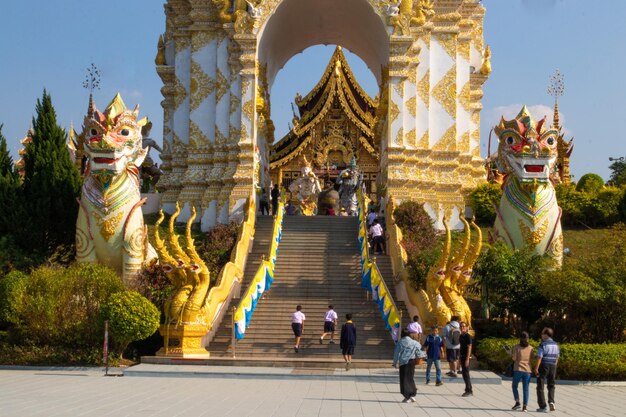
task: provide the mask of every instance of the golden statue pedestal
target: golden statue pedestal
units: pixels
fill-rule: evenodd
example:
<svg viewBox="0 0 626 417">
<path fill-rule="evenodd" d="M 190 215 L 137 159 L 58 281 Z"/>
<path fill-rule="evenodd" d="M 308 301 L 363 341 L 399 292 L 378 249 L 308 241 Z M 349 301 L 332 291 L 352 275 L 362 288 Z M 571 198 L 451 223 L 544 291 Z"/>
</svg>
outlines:
<svg viewBox="0 0 626 417">
<path fill-rule="evenodd" d="M 206 334 L 208 330 L 206 325 L 196 324 L 191 324 L 187 325 L 161 325 L 158 330 L 164 338 L 164 347 L 159 350 L 156 354 L 158 356 L 187 358 L 207 358 L 211 355 L 205 348 L 202 343 L 202 339 Z"/>
</svg>

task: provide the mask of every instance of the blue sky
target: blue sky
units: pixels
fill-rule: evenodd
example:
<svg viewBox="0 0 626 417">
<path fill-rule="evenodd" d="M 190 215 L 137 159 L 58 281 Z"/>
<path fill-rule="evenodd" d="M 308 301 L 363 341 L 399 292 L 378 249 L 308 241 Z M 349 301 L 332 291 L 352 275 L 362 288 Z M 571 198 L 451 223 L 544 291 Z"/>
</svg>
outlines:
<svg viewBox="0 0 626 417">
<path fill-rule="evenodd" d="M 485 21 L 485 41 L 491 46 L 493 73 L 484 87 L 482 122 L 482 152 L 486 154 L 489 129 L 498 121 L 500 115 L 514 116 L 525 103 L 538 119 L 551 112 L 553 100 L 546 92 L 550 75 L 558 68 L 565 76 L 566 93 L 559 101 L 562 123 L 568 135 L 576 138 L 571 167 L 575 180 L 587 172 L 595 172 L 609 179 L 608 157 L 626 156 L 626 149 L 620 128 L 626 112 L 626 0 L 605 0 L 592 4 L 587 0 L 482 0 L 487 10 Z M 36 103 L 44 88 L 51 93 L 59 124 L 67 128 L 72 120 L 79 127 L 85 114 L 88 92 L 82 86 L 87 68 L 93 61 L 102 72 L 101 89 L 94 92 L 98 107 L 103 108 L 119 90 L 128 106 L 140 105 L 140 113 L 154 121 L 153 138 L 161 142 L 162 113 L 160 88 L 162 84 L 153 67 L 158 37 L 164 30 L 164 14 L 161 0 L 110 0 L 103 6 L 82 0 L 11 0 L 4 2 L 0 20 L 0 124 L 4 124 L 3 132 L 16 159 L 19 142 L 29 127 Z M 335 47 L 315 46 L 292 58 L 278 75 L 272 89 L 272 113 L 278 138 L 287 131 L 287 124 L 291 119 L 291 103 L 297 91 L 304 95 L 317 82 Z M 351 66 L 366 90 L 373 95 L 378 94 L 373 76 L 358 57 L 348 56 Z"/>
</svg>

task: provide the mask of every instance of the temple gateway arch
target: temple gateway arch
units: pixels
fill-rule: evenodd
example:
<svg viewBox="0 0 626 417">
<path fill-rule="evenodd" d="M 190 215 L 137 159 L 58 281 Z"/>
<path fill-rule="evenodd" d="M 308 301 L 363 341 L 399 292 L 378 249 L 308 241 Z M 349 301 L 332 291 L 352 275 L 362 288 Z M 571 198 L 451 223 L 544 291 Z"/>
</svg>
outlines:
<svg viewBox="0 0 626 417">
<path fill-rule="evenodd" d="M 421 201 L 440 228 L 444 213 L 454 220 L 463 209 L 466 193 L 483 181 L 485 176 L 483 161 L 480 156 L 480 119 L 482 87 L 490 72 L 489 53 L 483 42 L 484 7 L 476 0 L 251 0 L 170 0 L 165 4 L 166 30 L 160 41 L 156 59 L 157 71 L 163 82 L 164 112 L 162 167 L 164 174 L 159 185 L 163 189 L 162 204 L 165 211 L 172 212 L 177 201 L 184 207 L 178 220 L 185 221 L 194 205 L 200 214 L 201 228 L 205 230 L 240 215 L 247 198 L 255 198 L 257 187 L 267 187 L 272 180 L 270 169 L 270 150 L 275 140 L 269 93 L 277 73 L 292 56 L 315 44 L 333 44 L 347 48 L 363 59 L 377 79 L 380 90 L 371 107 L 371 128 L 374 151 L 378 156 L 377 190 L 400 201 L 410 199 Z"/>
</svg>

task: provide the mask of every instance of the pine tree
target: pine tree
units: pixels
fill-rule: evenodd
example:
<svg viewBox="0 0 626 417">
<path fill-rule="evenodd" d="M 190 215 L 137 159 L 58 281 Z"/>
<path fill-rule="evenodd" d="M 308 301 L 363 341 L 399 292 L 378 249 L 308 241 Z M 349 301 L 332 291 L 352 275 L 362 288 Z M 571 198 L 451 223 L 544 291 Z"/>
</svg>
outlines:
<svg viewBox="0 0 626 417">
<path fill-rule="evenodd" d="M 28 207 L 27 216 L 22 225 L 26 230 L 18 238 L 24 248 L 28 247 L 43 255 L 51 254 L 59 245 L 73 244 L 75 237 L 75 226 L 78 210 L 77 198 L 80 191 L 80 176 L 70 157 L 66 146 L 67 132 L 57 125 L 55 112 L 50 95 L 44 90 L 42 99 L 37 101 L 36 115 L 33 119 L 33 127 L 32 142 L 27 145 L 24 157 L 25 165 L 25 173 L 22 189 L 23 200 Z"/>
<path fill-rule="evenodd" d="M 13 161 L 8 149 L 6 140 L 2 133 L 2 129 L 3 125 L 0 124 L 0 236 L 10 235 L 13 228 L 17 207 L 17 195 L 20 183 L 19 178 L 14 169 Z"/>
</svg>

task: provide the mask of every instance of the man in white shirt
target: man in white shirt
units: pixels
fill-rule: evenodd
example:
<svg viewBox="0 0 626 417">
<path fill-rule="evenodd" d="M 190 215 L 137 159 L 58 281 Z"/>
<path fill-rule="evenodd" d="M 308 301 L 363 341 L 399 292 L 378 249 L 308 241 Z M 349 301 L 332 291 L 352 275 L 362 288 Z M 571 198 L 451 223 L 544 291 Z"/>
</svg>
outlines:
<svg viewBox="0 0 626 417">
<path fill-rule="evenodd" d="M 333 344 L 335 343 L 333 339 L 338 317 L 337 313 L 334 310 L 332 305 L 328 305 L 328 310 L 325 314 L 324 321 L 324 330 L 320 338 L 319 344 L 322 344 L 323 340 L 326 335 L 330 333 L 330 343 Z"/>
<path fill-rule="evenodd" d="M 299 345 L 300 339 L 302 335 L 304 326 L 304 322 L 306 319 L 305 315 L 301 312 L 302 306 L 297 304 L 296 310 L 292 315 L 292 329 L 294 333 L 295 339 L 295 344 L 294 349 L 295 353 L 299 353 Z"/>
<path fill-rule="evenodd" d="M 381 254 L 385 252 L 385 245 L 384 232 L 382 227 L 379 223 L 378 219 L 374 219 L 372 226 L 369 229 L 369 233 L 372 237 L 373 247 L 375 254 Z"/>
</svg>

